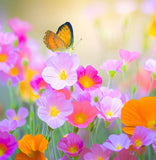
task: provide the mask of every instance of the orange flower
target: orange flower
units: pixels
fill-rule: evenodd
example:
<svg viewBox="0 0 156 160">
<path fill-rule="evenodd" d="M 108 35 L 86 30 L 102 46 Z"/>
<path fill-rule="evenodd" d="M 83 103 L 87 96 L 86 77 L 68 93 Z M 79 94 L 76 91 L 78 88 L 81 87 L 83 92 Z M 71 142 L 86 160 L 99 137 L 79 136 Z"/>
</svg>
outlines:
<svg viewBox="0 0 156 160">
<path fill-rule="evenodd" d="M 16 154 L 15 159 L 16 160 L 46 160 L 46 158 L 43 153 L 46 149 L 48 144 L 48 142 L 44 137 L 43 135 L 39 134 L 38 134 L 33 137 L 32 135 L 28 134 L 26 135 L 25 135 L 22 139 L 18 141 L 18 146 L 21 151 L 20 153 Z"/>
<path fill-rule="evenodd" d="M 129 101 L 125 103 L 124 107 L 122 108 L 121 115 L 121 121 L 125 126 L 122 130 L 128 134 L 132 135 L 136 126 L 143 126 L 152 130 L 156 130 L 156 97 L 144 97 L 139 100 L 135 100 L 135 99 Z"/>
</svg>

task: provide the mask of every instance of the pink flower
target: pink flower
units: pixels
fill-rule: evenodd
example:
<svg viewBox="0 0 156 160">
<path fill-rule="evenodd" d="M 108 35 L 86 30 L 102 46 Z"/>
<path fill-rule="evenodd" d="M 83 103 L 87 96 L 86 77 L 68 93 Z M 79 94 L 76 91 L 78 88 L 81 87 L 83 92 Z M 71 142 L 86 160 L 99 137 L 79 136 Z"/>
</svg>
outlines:
<svg viewBox="0 0 156 160">
<path fill-rule="evenodd" d="M 152 144 L 153 149 L 156 154 L 156 138 L 155 138 Z"/>
<path fill-rule="evenodd" d="M 106 148 L 102 145 L 97 144 L 93 144 L 92 148 L 91 146 L 91 152 L 90 150 L 87 154 L 86 152 L 83 157 L 84 157 L 84 160 L 100 160 L 104 159 L 105 160 L 109 160 L 109 159 L 111 152 L 110 150 Z"/>
<path fill-rule="evenodd" d="M 97 114 L 97 110 L 96 107 L 92 107 L 88 101 L 84 101 L 80 102 L 75 101 L 73 102 L 72 103 L 73 107 L 73 111 L 68 117 L 68 121 L 75 126 L 79 128 L 86 128 L 89 124 L 90 123 L 93 121 Z"/>
<path fill-rule="evenodd" d="M 125 63 L 129 63 L 133 61 L 139 57 L 140 55 L 140 53 L 135 51 L 133 52 L 128 51 L 123 49 L 120 49 L 119 52 L 119 54 L 121 58 L 124 62 Z"/>
<path fill-rule="evenodd" d="M 123 106 L 122 101 L 120 99 L 116 98 L 112 98 L 107 96 L 108 97 L 104 97 L 100 104 L 99 108 L 99 112 L 98 117 L 104 119 L 104 120 L 108 120 L 108 122 L 112 122 L 114 119 L 119 118 L 120 118 L 121 114 L 121 110 Z"/>
<path fill-rule="evenodd" d="M 0 131 L 7 132 L 9 132 L 15 130 L 17 127 L 17 122 L 15 120 L 11 121 L 7 119 L 3 119 L 5 120 L 0 121 Z"/>
<path fill-rule="evenodd" d="M 83 142 L 80 136 L 73 133 L 69 133 L 69 134 L 60 139 L 59 143 L 58 144 L 58 149 L 62 151 L 71 157 L 73 157 L 79 155 L 80 151 L 81 152 L 83 148 Z"/>
<path fill-rule="evenodd" d="M 142 4 L 141 8 L 142 8 L 143 13 L 150 14 L 155 13 L 156 11 L 156 4 L 155 0 L 145 0 Z"/>
<path fill-rule="evenodd" d="M 0 71 L 2 71 L 6 73 L 9 72 L 10 69 L 13 68 L 18 58 L 17 52 L 16 49 L 12 48 L 14 47 L 8 46 L 4 46 L 0 47 Z"/>
<path fill-rule="evenodd" d="M 148 71 L 152 72 L 156 72 L 156 60 L 154 59 L 148 59 L 148 61 L 147 59 L 143 68 Z"/>
<path fill-rule="evenodd" d="M 125 148 L 126 149 L 128 149 L 130 145 L 130 141 L 127 135 L 123 133 L 119 135 L 117 135 L 113 134 L 109 136 L 109 138 L 105 141 L 107 142 L 104 142 L 103 146 L 113 151 L 118 152 Z"/>
<path fill-rule="evenodd" d="M 68 160 L 68 156 L 64 155 L 66 156 L 64 156 L 58 160 Z"/>
<path fill-rule="evenodd" d="M 107 61 L 103 63 L 103 64 L 100 68 L 105 70 L 108 71 L 116 71 L 121 72 L 120 69 L 121 68 L 123 64 L 122 60 L 107 60 Z"/>
<path fill-rule="evenodd" d="M 77 68 L 78 82 L 76 83 L 78 83 L 80 87 L 84 90 L 86 89 L 87 90 L 92 90 L 97 88 L 101 86 L 102 84 L 102 78 L 96 74 L 98 74 L 98 71 L 90 65 L 89 64 L 86 68 L 86 70 L 83 66 L 79 66 L 78 70 Z"/>
<path fill-rule="evenodd" d="M 112 160 L 126 160 L 124 159 L 129 160 L 137 160 L 137 157 L 129 152 L 129 150 L 124 149 L 122 150 L 119 152 L 118 151 L 118 156 L 117 156 Z"/>
<path fill-rule="evenodd" d="M 47 67 L 43 70 L 42 75 L 43 79 L 49 84 L 51 85 L 51 87 L 57 90 L 62 89 L 66 86 L 71 86 L 76 83 L 77 79 L 77 75 L 76 70 L 79 64 L 79 60 L 77 56 L 78 55 L 74 55 L 70 56 L 69 54 L 65 53 L 60 53 L 55 56 L 50 57 L 47 62 Z"/>
<path fill-rule="evenodd" d="M 17 115 L 14 109 L 8 109 L 6 113 L 7 118 L 11 121 L 16 121 L 17 123 L 17 127 L 21 127 L 21 126 L 25 125 L 26 121 L 26 117 L 28 116 L 28 109 L 24 107 L 20 107 L 17 113 Z"/>
<path fill-rule="evenodd" d="M 51 89 L 46 89 L 41 96 L 37 101 L 37 105 L 39 106 L 38 111 L 38 115 L 41 120 L 47 123 L 47 125 L 53 129 L 57 128 L 63 125 L 66 120 L 67 120 L 67 116 L 71 114 L 73 110 L 73 107 L 70 101 L 71 100 L 66 100 L 65 95 L 62 93 L 58 93 L 55 91 Z"/>
<path fill-rule="evenodd" d="M 14 153 L 18 146 L 17 142 L 14 136 L 6 132 L 1 132 L 0 130 L 0 136 L 1 134 L 0 139 L 0 160 L 6 160 Z"/>
<path fill-rule="evenodd" d="M 154 131 L 152 131 L 148 128 L 143 127 L 141 126 L 137 126 L 135 129 L 134 133 L 131 138 L 131 144 L 137 149 L 138 149 L 142 146 L 145 145 L 143 146 L 147 146 L 149 145 L 153 142 L 155 137 L 156 137 L 156 132 Z"/>
</svg>

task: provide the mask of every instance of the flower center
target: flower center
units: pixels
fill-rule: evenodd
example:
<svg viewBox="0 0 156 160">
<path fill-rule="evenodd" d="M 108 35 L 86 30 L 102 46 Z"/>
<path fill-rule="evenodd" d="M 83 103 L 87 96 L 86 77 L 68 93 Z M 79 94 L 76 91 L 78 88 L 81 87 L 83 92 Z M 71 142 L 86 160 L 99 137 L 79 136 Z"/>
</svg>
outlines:
<svg viewBox="0 0 156 160">
<path fill-rule="evenodd" d="M 18 121 L 19 120 L 18 116 L 14 116 L 13 119 L 14 120 Z"/>
<path fill-rule="evenodd" d="M 7 56 L 6 55 L 2 53 L 1 55 L 0 53 L 0 62 L 6 62 L 7 58 Z"/>
<path fill-rule="evenodd" d="M 120 150 L 121 148 L 122 147 L 118 144 L 116 147 L 116 150 Z"/>
<path fill-rule="evenodd" d="M 9 74 L 12 76 L 17 76 L 19 72 L 17 67 L 13 67 L 10 71 Z"/>
<path fill-rule="evenodd" d="M 96 97 L 95 95 L 94 100 L 96 103 L 99 101 L 99 97 L 97 96 Z"/>
<path fill-rule="evenodd" d="M 57 108 L 56 110 L 56 106 L 52 107 L 51 106 L 50 114 L 52 117 L 56 117 L 60 112 Z"/>
<path fill-rule="evenodd" d="M 66 72 L 64 71 L 66 70 L 62 70 L 59 76 L 60 79 L 62 80 L 66 80 L 67 76 Z"/>
<path fill-rule="evenodd" d="M 140 139 L 136 139 L 135 141 L 135 145 L 136 147 L 140 147 L 142 145 L 142 141 Z"/>
<path fill-rule="evenodd" d="M 84 76 L 80 78 L 79 77 L 79 82 L 84 88 L 88 88 L 92 87 L 95 83 L 94 82 L 90 77 Z"/>
<path fill-rule="evenodd" d="M 148 128 L 152 130 L 156 130 L 156 121 L 152 120 L 154 121 L 149 121 L 148 124 Z"/>
<path fill-rule="evenodd" d="M 112 117 L 113 114 L 112 111 L 106 111 L 106 115 L 109 117 Z"/>
<path fill-rule="evenodd" d="M 0 157 L 4 155 L 7 150 L 7 148 L 4 144 L 0 144 Z"/>
<path fill-rule="evenodd" d="M 70 153 L 76 153 L 78 150 L 79 149 L 75 146 L 70 147 L 68 150 Z"/>
<path fill-rule="evenodd" d="M 85 122 L 86 120 L 86 115 L 83 113 L 79 113 L 75 115 L 75 121 L 77 124 L 81 124 Z"/>
<path fill-rule="evenodd" d="M 105 160 L 103 158 L 98 156 L 97 158 L 99 158 L 96 160 Z"/>
</svg>

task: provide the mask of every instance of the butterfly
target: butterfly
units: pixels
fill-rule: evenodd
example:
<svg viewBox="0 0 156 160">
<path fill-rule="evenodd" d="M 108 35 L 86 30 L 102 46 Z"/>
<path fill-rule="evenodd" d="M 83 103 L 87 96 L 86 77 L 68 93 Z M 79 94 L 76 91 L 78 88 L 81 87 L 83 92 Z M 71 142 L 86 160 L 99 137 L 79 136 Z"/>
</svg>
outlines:
<svg viewBox="0 0 156 160">
<path fill-rule="evenodd" d="M 47 47 L 48 48 L 55 52 L 56 51 L 63 51 L 71 47 L 72 47 L 74 39 L 73 36 L 74 38 L 73 34 L 73 30 L 72 26 L 69 22 L 65 22 L 67 23 L 62 24 L 58 29 L 56 33 L 53 32 L 49 30 L 45 32 L 44 41 L 44 42 Z"/>
</svg>

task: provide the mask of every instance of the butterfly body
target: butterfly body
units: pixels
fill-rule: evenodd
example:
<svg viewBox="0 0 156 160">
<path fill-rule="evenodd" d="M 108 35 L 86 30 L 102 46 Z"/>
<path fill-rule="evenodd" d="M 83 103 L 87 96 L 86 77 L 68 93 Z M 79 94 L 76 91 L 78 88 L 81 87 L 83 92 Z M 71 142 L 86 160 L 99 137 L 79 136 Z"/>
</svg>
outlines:
<svg viewBox="0 0 156 160">
<path fill-rule="evenodd" d="M 49 30 L 45 32 L 44 41 L 45 45 L 46 43 L 47 48 L 48 48 L 55 52 L 56 51 L 63 51 L 71 47 L 72 47 L 73 43 L 73 30 L 71 24 L 68 22 L 65 23 L 59 27 L 57 32 L 55 33 Z"/>
</svg>

